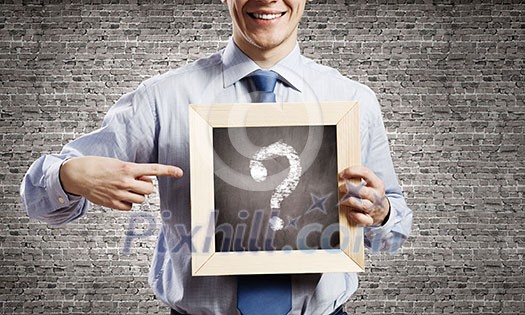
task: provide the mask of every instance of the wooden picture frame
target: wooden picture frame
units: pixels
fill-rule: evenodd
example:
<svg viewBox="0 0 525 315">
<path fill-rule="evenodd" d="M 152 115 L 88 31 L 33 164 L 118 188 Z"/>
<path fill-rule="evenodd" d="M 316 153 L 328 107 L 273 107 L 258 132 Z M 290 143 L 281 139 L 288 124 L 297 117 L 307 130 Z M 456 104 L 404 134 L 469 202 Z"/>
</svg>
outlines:
<svg viewBox="0 0 525 315">
<path fill-rule="evenodd" d="M 348 272 L 364 272 L 364 241 L 363 228 L 351 224 L 346 217 L 344 206 L 338 205 L 340 248 L 320 249 L 301 249 L 293 250 L 217 252 L 215 246 L 214 161 L 213 128 L 307 126 L 335 126 L 337 143 L 337 173 L 349 166 L 360 165 L 359 104 L 355 101 L 343 102 L 318 103 L 230 104 L 189 105 L 190 184 L 191 188 L 192 255 L 192 275 L 197 276 L 208 276 L 254 274 Z"/>
</svg>

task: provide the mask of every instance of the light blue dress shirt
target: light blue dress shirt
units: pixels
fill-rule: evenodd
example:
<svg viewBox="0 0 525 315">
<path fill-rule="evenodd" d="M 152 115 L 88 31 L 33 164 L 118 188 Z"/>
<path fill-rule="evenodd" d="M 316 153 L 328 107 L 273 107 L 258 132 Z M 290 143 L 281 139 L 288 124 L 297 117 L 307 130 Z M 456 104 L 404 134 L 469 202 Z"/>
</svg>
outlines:
<svg viewBox="0 0 525 315">
<path fill-rule="evenodd" d="M 65 146 L 60 154 L 43 156 L 30 167 L 21 186 L 22 201 L 30 217 L 39 219 L 53 225 L 59 225 L 75 220 L 87 212 L 89 204 L 84 198 L 71 196 L 63 191 L 58 176 L 61 163 L 67 158 L 88 155 L 114 157 L 125 161 L 159 163 L 178 166 L 185 171 L 185 176 L 177 180 L 167 177 L 159 178 L 160 209 L 163 222 L 150 271 L 149 282 L 158 298 L 180 312 L 191 314 L 236 314 L 236 280 L 235 276 L 211 277 L 191 277 L 191 253 L 188 246 L 182 246 L 190 233 L 188 114 L 188 104 L 201 104 L 250 102 L 248 90 L 238 80 L 260 68 L 230 40 L 226 48 L 208 57 L 145 81 L 134 91 L 123 96 L 108 112 L 100 129 L 79 138 Z M 382 227 L 365 228 L 365 244 L 374 251 L 395 252 L 409 236 L 412 223 L 412 212 L 406 205 L 394 171 L 379 105 L 375 94 L 367 87 L 344 77 L 334 69 L 320 65 L 301 55 L 298 44 L 291 53 L 272 68 L 281 78 L 275 89 L 277 102 L 322 102 L 356 100 L 360 103 L 360 132 L 362 164 L 373 170 L 384 182 L 391 207 L 389 219 Z M 358 287 L 357 273 L 325 273 L 319 279 L 314 275 L 297 275 L 292 277 L 293 303 L 291 314 L 328 314 L 349 299 Z"/>
</svg>

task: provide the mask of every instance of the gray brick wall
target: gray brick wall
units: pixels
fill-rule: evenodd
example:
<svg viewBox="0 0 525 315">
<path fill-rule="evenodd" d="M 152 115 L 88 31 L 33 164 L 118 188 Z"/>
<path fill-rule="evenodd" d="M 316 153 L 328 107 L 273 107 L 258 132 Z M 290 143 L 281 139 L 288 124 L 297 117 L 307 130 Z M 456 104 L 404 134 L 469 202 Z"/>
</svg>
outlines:
<svg viewBox="0 0 525 315">
<path fill-rule="evenodd" d="M 413 235 L 397 256 L 367 255 L 368 271 L 360 276 L 360 288 L 347 305 L 348 313 L 385 314 L 516 314 L 525 313 L 524 240 L 525 111 L 524 106 L 525 6 L 522 1 L 378 1 L 336 1 L 310 2 L 299 34 L 304 54 L 374 88 L 380 100 L 399 177 L 415 215 Z M 121 95 L 135 88 L 142 80 L 208 54 L 224 46 L 230 34 L 229 16 L 220 1 L 185 1 L 101 0 L 93 1 L 0 1 L 0 310 L 3 314 L 78 313 L 166 314 L 168 309 L 156 300 L 146 281 L 154 244 L 152 233 L 158 229 L 157 196 L 131 214 L 95 207 L 88 216 L 62 228 L 53 228 L 27 218 L 18 200 L 19 183 L 31 162 L 42 154 L 57 151 L 70 140 L 98 127 L 105 112 Z M 146 236 L 134 240 L 128 256 L 123 250 L 129 225 Z"/>
</svg>

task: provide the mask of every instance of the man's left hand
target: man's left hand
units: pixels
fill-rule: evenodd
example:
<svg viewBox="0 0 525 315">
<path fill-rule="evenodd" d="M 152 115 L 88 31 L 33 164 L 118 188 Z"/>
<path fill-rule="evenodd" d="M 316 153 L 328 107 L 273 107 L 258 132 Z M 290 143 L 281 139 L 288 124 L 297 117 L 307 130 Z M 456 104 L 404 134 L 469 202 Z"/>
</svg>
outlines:
<svg viewBox="0 0 525 315">
<path fill-rule="evenodd" d="M 341 205 L 348 206 L 348 218 L 357 225 L 366 226 L 378 226 L 383 224 L 390 211 L 390 204 L 385 194 L 384 182 L 372 171 L 368 168 L 363 166 L 353 166 L 346 169 L 338 175 L 346 183 L 339 186 L 339 190 L 342 194 Z"/>
</svg>

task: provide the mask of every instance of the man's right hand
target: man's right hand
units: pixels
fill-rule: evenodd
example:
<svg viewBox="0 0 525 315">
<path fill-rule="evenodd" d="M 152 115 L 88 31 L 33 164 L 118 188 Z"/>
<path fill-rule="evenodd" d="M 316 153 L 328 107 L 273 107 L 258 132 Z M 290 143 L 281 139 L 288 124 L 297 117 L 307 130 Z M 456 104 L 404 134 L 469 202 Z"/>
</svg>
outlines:
<svg viewBox="0 0 525 315">
<path fill-rule="evenodd" d="M 117 159 L 103 157 L 89 156 L 69 159 L 63 163 L 60 169 L 60 178 L 64 191 L 71 194 L 83 196 L 90 201 L 95 204 L 119 210 L 130 210 L 134 203 L 144 203 L 145 197 L 154 191 L 154 186 L 152 180 L 149 176 L 170 176 L 174 178 L 179 178 L 183 176 L 183 171 L 179 168 L 171 165 L 155 164 L 141 164 L 121 161 Z"/>
</svg>

